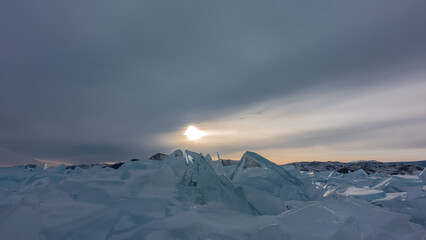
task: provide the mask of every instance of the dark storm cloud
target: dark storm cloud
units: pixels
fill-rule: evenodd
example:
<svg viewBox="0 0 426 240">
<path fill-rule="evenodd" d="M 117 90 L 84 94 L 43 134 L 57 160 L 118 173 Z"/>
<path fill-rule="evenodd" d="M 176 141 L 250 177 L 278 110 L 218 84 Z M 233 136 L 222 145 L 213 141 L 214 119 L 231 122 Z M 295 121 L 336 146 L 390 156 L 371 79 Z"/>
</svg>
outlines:
<svg viewBox="0 0 426 240">
<path fill-rule="evenodd" d="M 297 2 L 265 1 L 213 1 L 209 2 L 183 1 L 71 1 L 67 2 L 47 1 L 1 1 L 0 6 L 0 133 L 0 147 L 29 157 L 56 159 L 70 161 L 111 161 L 147 155 L 159 150 L 168 151 L 167 147 L 150 144 L 157 134 L 174 130 L 190 122 L 204 121 L 210 117 L 230 113 L 241 107 L 261 101 L 284 96 L 301 95 L 307 90 L 327 85 L 329 89 L 366 87 L 384 83 L 385 77 L 374 79 L 366 77 L 379 71 L 392 75 L 394 71 L 407 71 L 422 67 L 426 57 L 426 3 L 422 1 L 326 1 Z M 358 81 L 350 81 L 355 75 Z"/>
</svg>

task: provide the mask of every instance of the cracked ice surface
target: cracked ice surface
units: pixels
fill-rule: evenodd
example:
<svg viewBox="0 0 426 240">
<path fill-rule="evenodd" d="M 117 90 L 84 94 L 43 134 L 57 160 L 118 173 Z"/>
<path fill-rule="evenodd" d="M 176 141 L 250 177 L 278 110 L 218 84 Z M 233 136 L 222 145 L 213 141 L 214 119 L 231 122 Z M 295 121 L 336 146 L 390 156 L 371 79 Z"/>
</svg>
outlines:
<svg viewBox="0 0 426 240">
<path fill-rule="evenodd" d="M 0 239 L 292 239 L 423 239 L 426 233 L 426 200 L 424 172 L 411 177 L 404 177 L 358 172 L 343 174 L 332 172 L 301 172 L 296 168 L 279 166 L 252 152 L 246 152 L 237 166 L 223 166 L 212 160 L 209 154 L 205 156 L 189 151 L 183 152 L 179 150 L 165 157 L 126 162 L 115 169 L 101 165 L 70 168 L 62 166 L 45 169 L 41 166 L 0 168 Z"/>
</svg>

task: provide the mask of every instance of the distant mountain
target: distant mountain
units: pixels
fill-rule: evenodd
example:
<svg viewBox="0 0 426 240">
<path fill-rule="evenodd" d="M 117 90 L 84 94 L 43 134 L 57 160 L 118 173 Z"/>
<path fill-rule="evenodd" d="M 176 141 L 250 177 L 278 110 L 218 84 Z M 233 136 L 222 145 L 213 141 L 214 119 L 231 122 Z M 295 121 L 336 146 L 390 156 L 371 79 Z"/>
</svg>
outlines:
<svg viewBox="0 0 426 240">
<path fill-rule="evenodd" d="M 378 173 L 384 173 L 392 175 L 410 175 L 417 174 L 422 171 L 423 171 L 424 167 L 414 164 L 417 162 L 409 162 L 397 163 L 395 162 L 389 163 L 374 161 L 359 161 L 346 163 L 338 162 L 319 162 L 316 161 L 312 162 L 297 162 L 284 165 L 283 166 L 293 165 L 294 166 L 302 171 L 311 171 L 315 172 L 328 171 L 335 171 L 340 173 L 344 173 L 354 172 L 361 169 L 365 171 L 367 174 Z M 419 163 L 426 163 L 426 161 L 423 161 Z"/>
<path fill-rule="evenodd" d="M 398 162 L 396 163 L 402 164 L 406 164 L 419 166 L 426 167 L 426 160 L 422 160 L 424 161 L 420 161 L 404 162 Z"/>
</svg>

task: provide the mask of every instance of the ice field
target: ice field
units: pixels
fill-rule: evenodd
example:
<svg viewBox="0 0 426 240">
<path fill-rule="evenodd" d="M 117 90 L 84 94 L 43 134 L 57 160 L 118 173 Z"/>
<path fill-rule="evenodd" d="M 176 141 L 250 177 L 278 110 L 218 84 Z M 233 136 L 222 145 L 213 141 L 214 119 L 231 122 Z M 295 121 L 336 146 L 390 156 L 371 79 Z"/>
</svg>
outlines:
<svg viewBox="0 0 426 240">
<path fill-rule="evenodd" d="M 382 173 L 370 173 L 360 170 L 345 174 L 334 171 L 302 171 L 293 165 L 279 166 L 252 152 L 246 152 L 237 165 L 223 166 L 220 161 L 213 161 L 211 157 L 189 151 L 183 152 L 178 150 L 169 155 L 159 155 L 151 159 L 134 160 L 112 166 L 101 165 L 68 167 L 63 165 L 57 167 L 27 166 L 0 168 L 0 239 L 195 239 L 372 239 L 411 239 L 415 240 L 426 239 L 426 173 L 422 170 L 410 175 L 393 175 Z"/>
</svg>

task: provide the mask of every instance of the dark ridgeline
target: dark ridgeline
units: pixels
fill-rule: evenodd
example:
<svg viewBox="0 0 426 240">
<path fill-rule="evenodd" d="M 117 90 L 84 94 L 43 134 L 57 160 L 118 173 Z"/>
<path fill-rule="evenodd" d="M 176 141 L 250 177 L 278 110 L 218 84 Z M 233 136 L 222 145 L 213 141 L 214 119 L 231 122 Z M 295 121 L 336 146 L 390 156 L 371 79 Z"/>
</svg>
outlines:
<svg viewBox="0 0 426 240">
<path fill-rule="evenodd" d="M 321 162 L 316 161 L 312 162 L 297 162 L 284 165 L 293 165 L 298 168 L 302 171 L 311 171 L 315 172 L 328 171 L 334 171 L 345 174 L 347 173 L 354 172 L 361 169 L 368 174 L 377 173 L 384 173 L 392 175 L 412 175 L 423 170 L 424 167 L 413 164 L 409 162 L 395 162 L 389 163 L 374 161 L 364 161 L 344 163 L 340 162 Z M 420 162 L 414 162 L 418 164 Z"/>
</svg>

